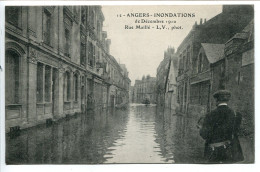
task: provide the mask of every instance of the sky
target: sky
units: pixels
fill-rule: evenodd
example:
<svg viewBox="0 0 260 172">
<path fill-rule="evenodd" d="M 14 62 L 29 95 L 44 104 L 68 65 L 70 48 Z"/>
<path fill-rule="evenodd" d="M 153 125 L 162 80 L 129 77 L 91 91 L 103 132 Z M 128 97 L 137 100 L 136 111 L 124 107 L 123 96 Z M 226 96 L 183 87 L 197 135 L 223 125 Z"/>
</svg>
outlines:
<svg viewBox="0 0 260 172">
<path fill-rule="evenodd" d="M 178 5 L 172 6 L 159 6 L 154 5 L 146 6 L 142 5 L 136 6 L 124 6 L 102 6 L 102 10 L 105 18 L 103 25 L 103 30 L 107 31 L 108 39 L 111 39 L 110 54 L 114 56 L 119 63 L 125 64 L 129 72 L 129 77 L 131 80 L 131 85 L 134 85 L 134 81 L 137 79 L 141 79 L 143 75 L 149 75 L 155 78 L 156 74 L 156 70 L 162 60 L 163 60 L 164 52 L 170 46 L 175 48 L 176 51 L 180 44 L 187 35 L 196 21 L 199 24 L 201 18 L 208 20 L 222 12 L 222 5 L 212 5 L 182 6 Z M 184 13 L 195 14 L 195 17 L 154 17 L 154 13 Z M 176 22 L 170 24 L 166 23 L 160 24 L 135 23 L 135 21 L 142 19 L 154 19 L 163 20 L 164 22 L 169 21 Z M 136 27 L 136 25 L 150 25 L 150 29 L 125 29 L 125 25 Z M 130 13 L 149 13 L 149 17 L 126 17 Z M 166 29 L 156 29 L 156 25 L 162 28 L 162 25 L 166 25 Z M 176 29 L 170 30 L 173 26 L 177 27 L 181 26 L 182 29 Z M 119 17 L 120 13 L 122 17 Z"/>
</svg>

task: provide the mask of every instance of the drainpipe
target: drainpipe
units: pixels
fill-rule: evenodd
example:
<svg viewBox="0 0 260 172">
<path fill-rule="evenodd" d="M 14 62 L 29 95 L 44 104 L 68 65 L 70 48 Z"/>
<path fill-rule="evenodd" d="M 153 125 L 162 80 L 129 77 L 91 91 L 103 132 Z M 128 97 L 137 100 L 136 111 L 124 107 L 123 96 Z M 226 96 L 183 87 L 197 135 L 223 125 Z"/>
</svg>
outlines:
<svg viewBox="0 0 260 172">
<path fill-rule="evenodd" d="M 224 85 L 225 89 L 227 89 L 227 85 L 228 75 L 228 59 L 226 55 L 225 56 L 224 66 L 225 64 L 224 68 L 225 67 L 224 79 L 225 77 L 224 81 Z"/>
<path fill-rule="evenodd" d="M 58 55 L 60 55 L 60 31 L 59 29 L 60 25 L 60 7 L 58 7 Z"/>
<path fill-rule="evenodd" d="M 29 77 L 28 79 L 29 73 L 29 64 L 28 60 L 29 56 L 29 46 L 27 43 L 27 56 L 26 60 L 28 61 L 26 61 L 27 65 L 27 103 L 26 110 L 27 108 L 26 119 L 27 123 L 29 123 L 29 105 L 28 107 L 29 101 Z M 29 40 L 28 27 L 29 19 L 28 15 L 29 7 L 27 7 L 27 12 L 26 10 L 27 16 L 27 24 L 26 35 L 28 40 Z M 21 16 L 21 20 L 23 20 L 22 18 Z M 22 9 L 20 10 L 23 10 L 23 6 Z"/>
</svg>

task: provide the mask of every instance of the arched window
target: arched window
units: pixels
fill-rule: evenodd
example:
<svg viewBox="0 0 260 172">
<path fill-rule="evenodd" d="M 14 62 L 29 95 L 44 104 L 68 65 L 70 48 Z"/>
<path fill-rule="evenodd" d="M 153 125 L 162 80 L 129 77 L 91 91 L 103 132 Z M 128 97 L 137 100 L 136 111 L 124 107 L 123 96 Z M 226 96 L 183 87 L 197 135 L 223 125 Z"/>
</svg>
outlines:
<svg viewBox="0 0 260 172">
<path fill-rule="evenodd" d="M 19 76 L 20 62 L 19 64 L 20 55 L 13 51 L 9 50 L 7 50 L 6 53 L 6 58 L 5 65 L 6 69 L 5 80 L 5 91 L 6 95 L 5 96 L 6 104 L 18 104 L 19 102 Z"/>
<path fill-rule="evenodd" d="M 74 101 L 78 101 L 78 74 L 76 73 L 75 72 L 73 80 L 74 82 Z"/>
</svg>

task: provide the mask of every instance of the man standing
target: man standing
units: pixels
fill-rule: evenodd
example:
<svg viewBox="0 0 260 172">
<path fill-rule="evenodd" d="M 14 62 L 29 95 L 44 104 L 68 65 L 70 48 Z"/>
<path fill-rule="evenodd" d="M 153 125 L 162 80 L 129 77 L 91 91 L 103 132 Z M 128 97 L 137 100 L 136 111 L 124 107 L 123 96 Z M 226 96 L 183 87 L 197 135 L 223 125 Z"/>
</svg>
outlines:
<svg viewBox="0 0 260 172">
<path fill-rule="evenodd" d="M 200 127 L 200 134 L 203 139 L 205 139 L 205 150 L 204 155 L 206 159 L 207 159 L 209 163 L 232 163 L 236 161 L 234 158 L 234 150 L 233 148 L 235 140 L 238 144 L 239 150 L 235 150 L 240 152 L 243 157 L 240 144 L 239 143 L 237 134 L 240 126 L 242 117 L 240 113 L 236 112 L 227 105 L 228 101 L 230 100 L 231 94 L 228 90 L 218 90 L 213 96 L 216 101 L 217 108 L 211 112 L 207 114 L 203 122 L 203 125 L 198 127 Z M 237 144 L 236 145 L 236 149 L 237 149 Z"/>
</svg>

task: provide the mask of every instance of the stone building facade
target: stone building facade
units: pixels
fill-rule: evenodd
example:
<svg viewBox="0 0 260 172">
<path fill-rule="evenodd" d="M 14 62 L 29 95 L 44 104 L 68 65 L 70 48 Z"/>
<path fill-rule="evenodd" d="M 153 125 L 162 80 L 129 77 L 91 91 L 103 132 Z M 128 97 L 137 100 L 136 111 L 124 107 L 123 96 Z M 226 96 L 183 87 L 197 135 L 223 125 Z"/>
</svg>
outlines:
<svg viewBox="0 0 260 172">
<path fill-rule="evenodd" d="M 197 56 L 198 62 L 196 65 L 196 73 L 190 76 L 190 86 L 189 84 L 190 92 L 188 110 L 185 115 L 191 116 L 196 119 L 204 115 L 211 110 L 215 109 L 216 103 L 213 97 L 213 93 L 220 89 L 228 89 L 231 93 L 231 98 L 228 104 L 231 107 L 236 111 L 242 113 L 242 118 L 241 129 L 239 134 L 242 139 L 243 153 L 253 162 L 254 157 L 250 157 L 254 151 L 254 140 L 255 122 L 254 107 L 255 109 L 254 100 L 254 23 L 252 19 L 245 28 L 238 32 L 236 34 L 223 44 L 201 43 L 201 47 Z"/>
<path fill-rule="evenodd" d="M 201 115 L 206 111 L 210 110 L 211 104 L 210 100 L 211 92 L 207 91 L 215 84 L 210 81 L 211 74 L 208 67 L 210 63 L 211 55 L 205 56 L 204 52 L 207 47 L 212 48 L 212 47 L 208 45 L 213 44 L 216 46 L 220 44 L 224 44 L 233 36 L 238 32 L 242 30 L 253 18 L 253 7 L 249 5 L 242 5 L 238 6 L 234 5 L 229 6 L 224 4 L 222 12 L 208 21 L 201 19 L 199 24 L 195 23 L 192 29 L 186 37 L 182 42 L 178 48 L 177 54 L 179 58 L 179 66 L 177 79 L 178 91 L 178 101 L 180 108 L 179 113 L 188 114 L 194 113 L 194 115 Z M 199 89 L 195 87 L 201 87 L 200 90 L 204 90 L 198 95 L 190 95 L 198 92 L 191 91 L 191 89 Z M 199 104 L 205 106 L 204 111 L 201 110 L 201 106 L 196 106 Z M 200 102 L 197 102 L 196 97 L 197 99 L 199 95 Z M 204 48 L 202 43 L 206 43 L 205 44 Z M 218 52 L 212 51 L 213 54 Z M 202 62 L 201 59 L 206 59 Z M 224 45 L 219 45 L 222 46 L 222 50 Z M 201 84 L 195 84 L 199 82 Z M 224 70 L 224 65 L 222 67 Z M 221 65 L 219 66 L 221 69 Z M 191 87 L 193 84 L 193 88 Z M 220 89 L 220 87 L 216 89 Z"/>
<path fill-rule="evenodd" d="M 36 7 L 32 6 L 14 6 L 10 7 L 6 7 L 5 36 L 5 58 L 6 84 L 5 88 L 6 116 L 6 132 L 10 128 L 17 127 L 24 128 L 43 123 L 47 120 L 57 120 L 69 114 L 73 114 L 77 112 L 86 112 L 87 109 L 96 108 L 102 108 L 115 105 L 117 99 L 124 99 L 128 93 L 130 84 L 130 80 L 113 56 L 110 55 L 109 48 L 111 42 L 107 37 L 106 32 L 102 30 L 103 26 L 104 17 L 100 6 L 40 6 Z"/>
<path fill-rule="evenodd" d="M 134 94 L 134 103 L 143 103 L 145 99 L 147 99 L 152 103 L 154 104 L 156 101 L 155 92 L 155 88 L 156 78 L 154 77 L 150 77 L 149 75 L 145 76 L 147 77 L 143 76 L 142 80 L 135 80 L 135 84 L 133 89 L 134 91 L 133 96 Z"/>
<path fill-rule="evenodd" d="M 224 44 L 202 43 L 198 55 L 197 59 L 198 59 L 197 63 L 195 66 L 196 70 L 194 74 L 190 78 L 190 90 L 189 105 L 189 109 L 193 109 L 188 113 L 191 115 L 201 115 L 206 113 L 210 111 L 213 105 L 212 102 L 212 93 L 220 89 L 224 89 L 224 74 L 225 70 L 224 55 Z"/>
<path fill-rule="evenodd" d="M 242 131 L 244 135 L 253 136 L 254 134 L 254 111 L 255 107 L 254 94 L 254 87 L 255 89 L 254 82 L 254 21 L 252 20 L 245 28 L 237 33 L 229 40 L 225 44 L 225 51 L 224 49 L 225 54 L 226 66 L 227 66 L 225 76 L 226 80 L 225 85 L 226 89 L 230 90 L 232 95 L 231 97 L 230 104 L 236 110 L 242 113 L 243 117 L 242 124 Z"/>
<path fill-rule="evenodd" d="M 231 98 L 228 105 L 236 111 L 242 113 L 242 120 L 239 135 L 243 153 L 248 162 L 254 162 L 254 144 L 255 120 L 254 108 L 255 110 L 254 91 L 254 25 L 253 6 L 242 5 L 238 6 L 233 5 L 229 6 L 224 5 L 222 13 L 209 20 L 208 22 L 200 23 L 200 25 L 195 24 L 190 32 L 178 48 L 177 53 L 179 61 L 177 66 L 178 70 L 176 78 L 170 77 L 168 83 L 174 83 L 175 79 L 177 84 L 177 102 L 174 109 L 177 114 L 186 116 L 196 121 L 210 111 L 216 108 L 216 103 L 212 95 L 218 90 L 223 89 L 228 89 L 231 93 Z M 170 94 L 169 90 L 165 95 L 165 108 L 169 108 L 169 103 L 173 100 L 166 94 Z M 170 67 L 168 75 L 175 72 Z M 170 88 L 167 83 L 166 91 Z M 174 87 L 171 88 L 174 94 Z"/>
</svg>

